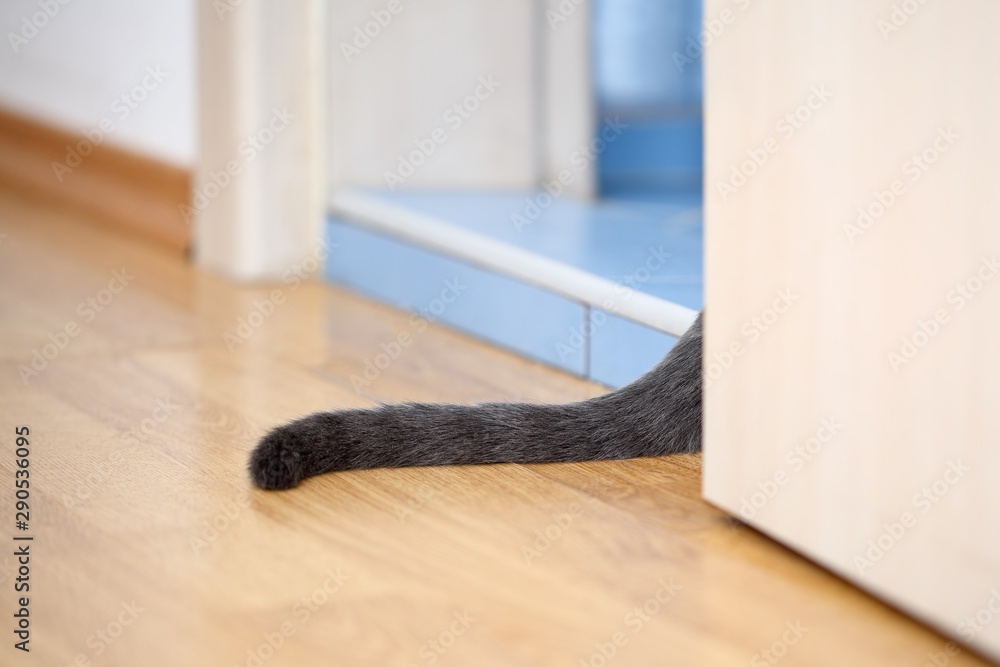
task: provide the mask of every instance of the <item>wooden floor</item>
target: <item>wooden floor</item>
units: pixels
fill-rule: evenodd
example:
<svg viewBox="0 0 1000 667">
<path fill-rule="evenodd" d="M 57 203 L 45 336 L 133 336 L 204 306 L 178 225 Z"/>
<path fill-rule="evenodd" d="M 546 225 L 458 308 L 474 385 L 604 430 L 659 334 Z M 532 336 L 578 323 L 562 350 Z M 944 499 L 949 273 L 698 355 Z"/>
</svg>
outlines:
<svg viewBox="0 0 1000 667">
<path fill-rule="evenodd" d="M 0 190 L 0 347 L 3 456 L 0 460 L 2 620 L 0 665 L 401 665 L 881 665 L 920 665 L 945 652 L 946 640 L 715 510 L 699 498 L 699 456 L 621 462 L 367 471 L 324 476 L 289 492 L 267 493 L 250 488 L 245 471 L 246 455 L 267 427 L 311 411 L 401 400 L 573 400 L 601 393 L 601 389 L 435 326 L 418 333 L 408 316 L 323 284 L 280 285 L 282 300 L 265 319 L 250 315 L 274 288 L 238 288 L 153 247 L 105 232 L 63 212 Z M 31 534 L 31 654 L 13 650 L 14 534 Z M 13 528 L 14 429 L 30 426 L 31 516 L 28 532 Z M 414 341 L 359 394 L 349 380 L 404 330 Z M 258 324 L 239 345 L 232 342 L 241 318 Z M 948 658 L 950 665 L 983 664 L 963 652 Z M 128 282 L 116 295 L 108 287 L 116 271 Z M 39 371 L 22 379 L 37 349 Z"/>
</svg>

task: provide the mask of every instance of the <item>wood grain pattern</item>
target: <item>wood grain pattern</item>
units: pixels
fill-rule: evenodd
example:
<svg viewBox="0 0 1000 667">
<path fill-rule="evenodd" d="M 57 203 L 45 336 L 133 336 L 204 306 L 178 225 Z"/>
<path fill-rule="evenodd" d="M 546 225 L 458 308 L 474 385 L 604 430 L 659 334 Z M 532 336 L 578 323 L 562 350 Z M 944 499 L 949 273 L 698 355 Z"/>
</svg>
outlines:
<svg viewBox="0 0 1000 667">
<path fill-rule="evenodd" d="M 811 0 L 740 8 L 706 57 L 706 297 L 708 313 L 705 466 L 705 497 L 843 576 L 1000 660 L 1000 450 L 997 446 L 1000 360 L 1000 228 L 997 224 L 1000 135 L 1000 48 L 993 36 L 1000 25 L 1000 5 L 984 0 L 957 3 L 825 2 Z M 705 16 L 731 10 L 729 0 L 712 0 Z"/>
<path fill-rule="evenodd" d="M 314 410 L 371 405 L 378 400 L 580 399 L 601 389 L 433 325 L 360 395 L 348 380 L 383 343 L 408 325 L 408 316 L 321 284 L 247 288 L 198 272 L 170 253 L 78 223 L 77 218 L 0 190 L 0 391 L 1 489 L 12 488 L 12 429 L 26 423 L 32 431 L 33 632 L 31 655 L 16 653 L 9 640 L 12 558 L 6 545 L 0 556 L 4 640 L 0 660 L 3 665 L 567 665 L 748 665 L 776 643 L 781 665 L 915 665 L 945 648 L 944 639 L 700 501 L 699 456 L 585 464 L 517 465 L 353 472 L 312 479 L 289 493 L 265 493 L 250 489 L 243 464 L 254 442 L 270 425 Z M 37 375 L 22 383 L 17 369 L 72 319 L 81 330 Z M 287 297 L 241 344 L 228 346 L 224 336 L 276 287 Z M 76 306 L 106 289 L 112 271 L 124 268 L 136 276 L 91 322 L 84 322 Z M 794 645 L 780 645 L 790 623 L 806 628 Z M 11 495 L 2 491 L 0 519 L 12 522 Z M 953 665 L 984 664 L 965 652 L 950 660 Z"/>
<path fill-rule="evenodd" d="M 179 207 L 190 203 L 190 176 L 188 171 L 108 144 L 104 134 L 95 142 L 83 135 L 66 131 L 8 110 L 0 109 L 0 182 L 33 194 L 49 201 L 57 201 L 87 213 L 88 217 L 141 235 L 177 252 L 185 252 L 190 245 L 191 226 Z"/>
</svg>

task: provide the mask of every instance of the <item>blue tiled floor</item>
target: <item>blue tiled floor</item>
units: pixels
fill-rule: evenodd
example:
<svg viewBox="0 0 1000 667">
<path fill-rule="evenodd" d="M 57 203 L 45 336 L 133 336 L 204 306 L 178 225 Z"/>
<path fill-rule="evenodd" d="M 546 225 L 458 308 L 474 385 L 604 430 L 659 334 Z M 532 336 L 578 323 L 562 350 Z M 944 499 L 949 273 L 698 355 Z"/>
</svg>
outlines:
<svg viewBox="0 0 1000 667">
<path fill-rule="evenodd" d="M 330 238 L 342 246 L 327 268 L 327 277 L 411 310 L 424 309 L 448 277 L 461 276 L 470 283 L 468 294 L 455 301 L 439 319 L 542 361 L 590 377 L 611 386 L 621 386 L 646 371 L 671 345 L 671 337 L 610 315 L 605 321 L 594 310 L 588 327 L 584 308 L 563 298 L 355 226 L 347 221 L 331 219 Z M 592 203 L 561 197 L 552 201 L 540 193 L 446 193 L 408 192 L 379 194 L 390 201 L 463 228 L 511 244 L 694 309 L 702 307 L 702 233 L 700 193 L 683 193 L 670 196 L 614 195 Z M 580 333 L 590 333 L 584 346 L 579 344 Z"/>
</svg>

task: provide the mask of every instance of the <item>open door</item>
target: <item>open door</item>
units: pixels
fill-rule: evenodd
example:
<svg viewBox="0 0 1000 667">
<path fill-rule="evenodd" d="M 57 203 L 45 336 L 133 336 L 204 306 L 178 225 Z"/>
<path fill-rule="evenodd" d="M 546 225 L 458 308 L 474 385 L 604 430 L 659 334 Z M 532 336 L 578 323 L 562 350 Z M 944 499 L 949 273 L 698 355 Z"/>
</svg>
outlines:
<svg viewBox="0 0 1000 667">
<path fill-rule="evenodd" d="M 1000 659 L 1000 214 L 1000 43 L 1000 4 L 986 0 L 946 3 L 862 1 L 754 3 L 707 0 L 704 18 L 720 20 L 706 61 L 706 412 L 704 492 L 707 499 L 857 584 L 985 654 Z"/>
</svg>

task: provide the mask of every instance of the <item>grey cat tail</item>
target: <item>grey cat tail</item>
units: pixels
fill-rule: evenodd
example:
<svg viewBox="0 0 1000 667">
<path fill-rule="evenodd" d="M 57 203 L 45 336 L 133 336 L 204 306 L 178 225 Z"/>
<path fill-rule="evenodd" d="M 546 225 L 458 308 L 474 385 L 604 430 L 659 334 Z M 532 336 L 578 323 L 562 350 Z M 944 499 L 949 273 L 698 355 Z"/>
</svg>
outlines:
<svg viewBox="0 0 1000 667">
<path fill-rule="evenodd" d="M 310 476 L 336 471 L 392 467 L 467 464 L 569 462 L 657 456 L 701 451 L 701 377 L 702 319 L 701 315 L 657 367 L 631 384 L 615 392 L 585 401 L 561 405 L 497 403 L 471 406 L 440 404 L 395 404 L 371 409 L 316 413 L 275 429 L 262 439 L 250 456 L 249 469 L 253 482 L 262 489 L 288 489 Z"/>
</svg>

